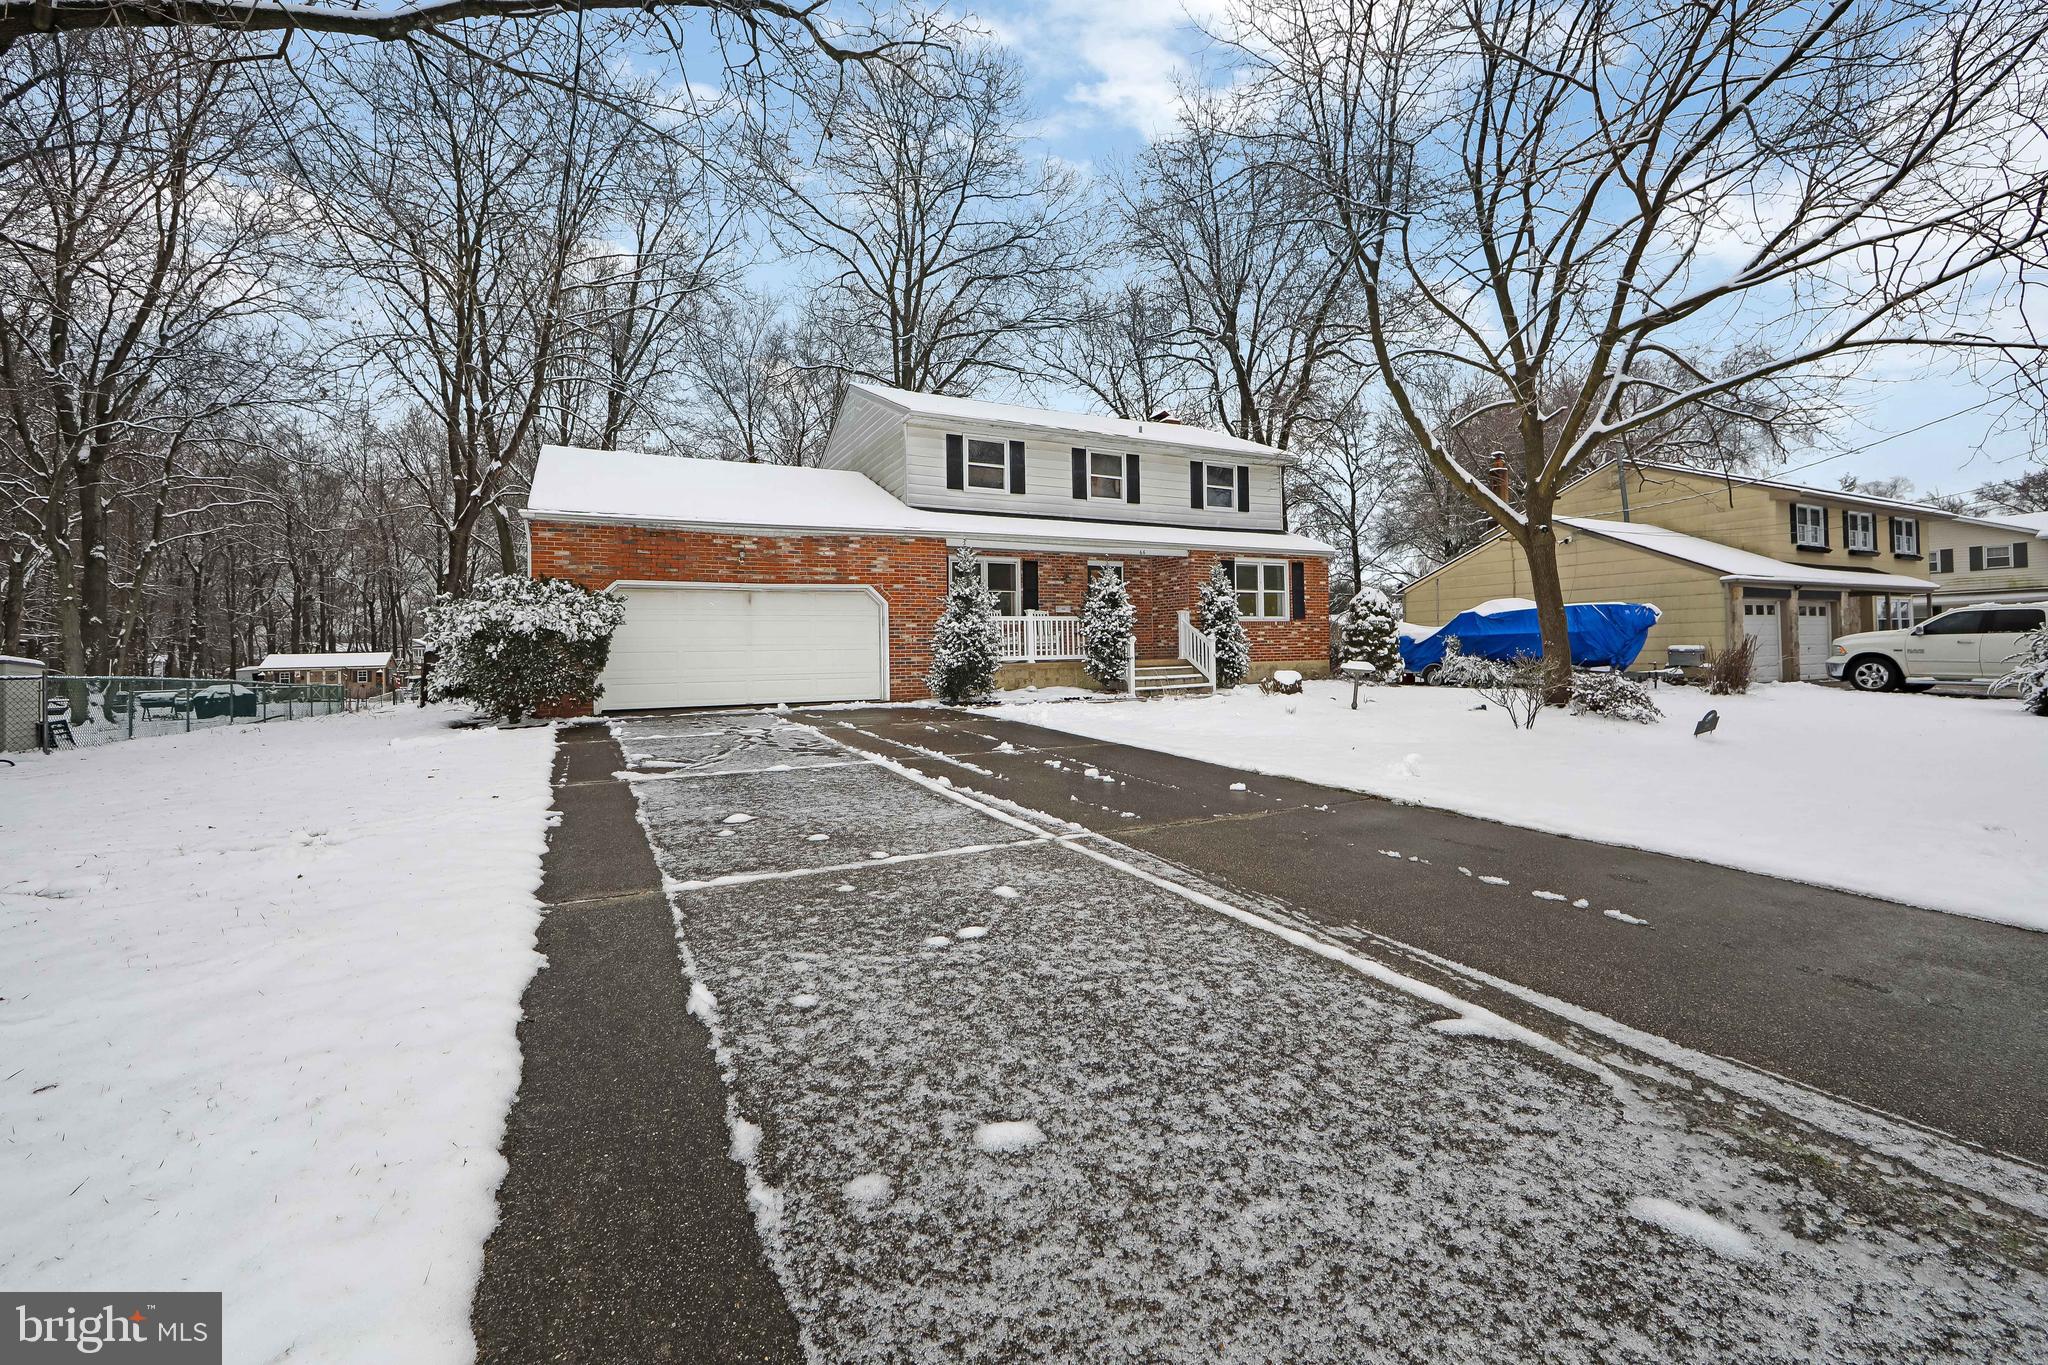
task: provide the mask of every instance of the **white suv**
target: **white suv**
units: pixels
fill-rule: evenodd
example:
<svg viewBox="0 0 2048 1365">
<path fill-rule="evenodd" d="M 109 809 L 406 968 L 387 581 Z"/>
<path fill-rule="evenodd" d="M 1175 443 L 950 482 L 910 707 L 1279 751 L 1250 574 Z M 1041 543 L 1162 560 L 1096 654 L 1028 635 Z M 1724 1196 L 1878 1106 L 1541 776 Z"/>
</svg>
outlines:
<svg viewBox="0 0 2048 1365">
<path fill-rule="evenodd" d="M 1989 685 L 2010 672 L 2025 633 L 2043 628 L 2048 609 L 2041 603 L 2003 604 L 1991 603 L 1952 609 L 1908 629 L 1859 633 L 1836 638 L 1827 669 L 1830 678 L 1846 679 L 1859 690 L 1882 691 L 1947 683 Z"/>
</svg>

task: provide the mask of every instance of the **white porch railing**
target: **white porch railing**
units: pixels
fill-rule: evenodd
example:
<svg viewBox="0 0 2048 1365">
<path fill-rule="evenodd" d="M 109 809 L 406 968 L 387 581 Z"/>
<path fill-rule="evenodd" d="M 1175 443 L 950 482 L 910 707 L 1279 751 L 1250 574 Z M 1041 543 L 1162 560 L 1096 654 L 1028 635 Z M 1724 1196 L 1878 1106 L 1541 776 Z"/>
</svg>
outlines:
<svg viewBox="0 0 2048 1365">
<path fill-rule="evenodd" d="M 1187 661 L 1206 678 L 1213 694 L 1216 687 L 1215 641 L 1213 635 L 1199 631 L 1193 625 L 1190 612 L 1182 609 L 1178 614 L 1178 655 Z"/>
<path fill-rule="evenodd" d="M 1047 615 L 997 616 L 1000 654 L 1004 662 L 1078 661 L 1083 658 L 1080 617 L 1074 616 Z"/>
</svg>

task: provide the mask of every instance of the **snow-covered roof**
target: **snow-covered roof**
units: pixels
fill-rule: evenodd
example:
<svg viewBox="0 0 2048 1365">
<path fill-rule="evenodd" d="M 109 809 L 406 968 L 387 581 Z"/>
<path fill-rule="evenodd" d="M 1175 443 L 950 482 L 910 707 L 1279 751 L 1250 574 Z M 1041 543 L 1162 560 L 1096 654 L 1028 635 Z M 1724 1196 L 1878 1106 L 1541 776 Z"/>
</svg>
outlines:
<svg viewBox="0 0 2048 1365">
<path fill-rule="evenodd" d="M 1927 591 L 1938 586 L 1930 580 L 1894 574 L 1819 568 L 1783 561 L 1706 539 L 1639 522 L 1623 522 L 1560 516 L 1557 522 L 1580 531 L 1693 564 L 1720 574 L 1724 579 L 1751 582 L 1779 582 L 1806 586 L 1907 591 Z"/>
<path fill-rule="evenodd" d="M 1975 515 L 1956 512 L 1936 504 L 1884 497 L 1833 487 L 1802 485 L 1787 481 L 1671 462 L 1630 459 L 1627 464 L 1631 469 L 1669 473 L 1728 483 L 1772 489 L 1793 494 L 1860 504 L 1921 516 L 1938 517 L 1979 524 L 1994 524 L 2015 520 L 2006 514 Z M 1611 475 L 1614 467 L 1609 464 L 1595 466 L 1571 480 L 1568 488 L 1593 477 Z M 2041 532 L 2048 536 L 2048 526 Z"/>
<path fill-rule="evenodd" d="M 2048 538 L 2048 511 L 2028 513 L 1994 513 L 1986 514 L 1976 520 L 2031 532 L 2038 538 Z"/>
<path fill-rule="evenodd" d="M 945 421 L 982 422 L 1112 438 L 1116 440 L 1168 444 L 1271 461 L 1287 461 L 1291 458 L 1285 451 L 1214 430 L 1175 422 L 1139 421 L 1105 415 L 1067 412 L 991 401 L 902 390 L 859 381 L 849 386 L 849 392 L 858 392 L 909 415 Z"/>
<path fill-rule="evenodd" d="M 384 651 L 289 654 L 268 654 L 253 668 L 259 670 L 296 670 L 330 668 L 373 668 L 389 666 L 393 653 Z"/>
<path fill-rule="evenodd" d="M 542 448 L 526 510 L 529 519 L 571 519 L 771 532 L 846 532 L 936 536 L 972 545 L 1122 547 L 1138 553 L 1188 548 L 1324 556 L 1333 553 L 1318 541 L 1286 533 L 934 511 L 907 506 L 862 474 L 851 471 L 549 446 Z"/>
</svg>

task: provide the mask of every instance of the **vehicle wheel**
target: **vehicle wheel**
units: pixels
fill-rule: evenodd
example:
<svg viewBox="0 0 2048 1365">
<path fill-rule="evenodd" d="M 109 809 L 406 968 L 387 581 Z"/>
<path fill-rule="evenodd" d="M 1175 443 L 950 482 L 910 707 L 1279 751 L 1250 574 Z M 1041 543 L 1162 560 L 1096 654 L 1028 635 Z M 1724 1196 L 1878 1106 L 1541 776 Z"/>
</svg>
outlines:
<svg viewBox="0 0 2048 1365">
<path fill-rule="evenodd" d="M 1902 673 L 1892 661 L 1878 656 L 1865 656 L 1852 662 L 1847 672 L 1848 679 L 1856 689 L 1868 692 L 1878 692 L 1896 689 L 1903 681 Z"/>
<path fill-rule="evenodd" d="M 1426 686 L 1435 686 L 1437 683 L 1440 666 L 1435 663 L 1424 668 L 1418 676 L 1419 683 Z"/>
</svg>

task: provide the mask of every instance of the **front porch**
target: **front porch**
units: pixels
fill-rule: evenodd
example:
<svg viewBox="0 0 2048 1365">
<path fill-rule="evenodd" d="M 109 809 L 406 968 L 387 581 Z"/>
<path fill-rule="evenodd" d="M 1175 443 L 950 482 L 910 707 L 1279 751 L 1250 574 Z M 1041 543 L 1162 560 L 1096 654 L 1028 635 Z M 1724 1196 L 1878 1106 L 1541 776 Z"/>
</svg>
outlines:
<svg viewBox="0 0 2048 1365">
<path fill-rule="evenodd" d="M 997 618 L 1001 664 L 996 677 L 999 688 L 1069 686 L 1102 689 L 1083 667 L 1084 650 L 1080 616 L 1035 612 Z M 1176 654 L 1158 657 L 1140 656 L 1137 642 L 1156 638 L 1161 632 L 1147 631 L 1141 622 L 1135 632 L 1130 657 L 1126 665 L 1127 693 L 1134 695 L 1197 693 L 1215 691 L 1214 640 L 1194 628 L 1190 611 L 1179 610 L 1172 625 Z"/>
</svg>

